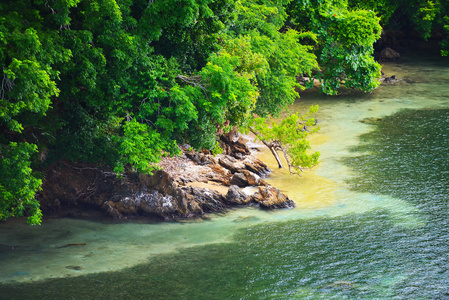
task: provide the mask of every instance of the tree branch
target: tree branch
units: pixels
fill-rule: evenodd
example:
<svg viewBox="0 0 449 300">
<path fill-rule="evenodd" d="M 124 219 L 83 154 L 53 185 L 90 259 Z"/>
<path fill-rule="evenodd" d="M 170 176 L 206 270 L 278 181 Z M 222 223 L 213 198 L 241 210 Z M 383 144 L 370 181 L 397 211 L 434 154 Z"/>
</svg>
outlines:
<svg viewBox="0 0 449 300">
<path fill-rule="evenodd" d="M 177 79 L 178 78 L 182 81 L 188 84 L 199 87 L 203 90 L 204 93 L 206 93 L 206 89 L 204 85 L 202 83 L 202 77 L 201 75 L 197 75 L 189 77 L 182 75 L 177 75 Z"/>
<path fill-rule="evenodd" d="M 251 132 L 256 135 L 263 144 L 269 148 L 276 160 L 278 164 L 279 168 L 285 168 L 281 160 L 280 159 L 276 149 L 280 146 L 275 143 L 269 143 L 257 132 L 250 126 L 248 127 Z"/>
<path fill-rule="evenodd" d="M 9 79 L 7 75 L 5 73 L 2 80 L 2 84 L 0 92 L 0 99 L 4 99 L 5 93 L 5 91 L 10 91 L 12 90 L 14 85 L 14 81 Z"/>
</svg>

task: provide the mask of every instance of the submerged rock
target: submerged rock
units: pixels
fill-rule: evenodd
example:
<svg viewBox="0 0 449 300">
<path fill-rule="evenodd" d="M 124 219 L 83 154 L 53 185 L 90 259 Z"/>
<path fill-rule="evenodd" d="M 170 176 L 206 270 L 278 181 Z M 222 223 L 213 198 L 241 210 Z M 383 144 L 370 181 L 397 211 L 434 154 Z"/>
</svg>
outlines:
<svg viewBox="0 0 449 300">
<path fill-rule="evenodd" d="M 82 267 L 81 266 L 73 265 L 68 265 L 70 266 L 66 266 L 65 268 L 71 270 L 78 271 L 82 270 Z"/>
<path fill-rule="evenodd" d="M 382 82 L 386 84 L 394 84 L 402 81 L 402 79 L 397 78 L 397 76 L 395 75 L 393 75 L 389 77 L 385 77 L 381 79 Z"/>
<path fill-rule="evenodd" d="M 242 222 L 255 222 L 260 221 L 260 218 L 259 218 L 255 216 L 240 216 L 233 220 L 233 222 L 239 223 Z"/>
<path fill-rule="evenodd" d="M 384 120 L 382 118 L 368 117 L 363 119 L 360 122 L 365 124 L 374 125 L 378 124 Z"/>
</svg>

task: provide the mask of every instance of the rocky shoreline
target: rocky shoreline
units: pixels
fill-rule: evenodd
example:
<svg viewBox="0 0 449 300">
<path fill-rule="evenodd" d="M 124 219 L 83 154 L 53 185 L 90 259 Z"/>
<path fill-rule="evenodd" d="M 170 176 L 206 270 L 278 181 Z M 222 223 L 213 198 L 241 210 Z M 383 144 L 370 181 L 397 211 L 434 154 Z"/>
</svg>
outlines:
<svg viewBox="0 0 449 300">
<path fill-rule="evenodd" d="M 46 215 L 57 214 L 63 211 L 70 213 L 88 207 L 102 210 L 108 216 L 114 219 L 128 219 L 143 217 L 152 220 L 162 220 L 169 221 L 196 218 L 207 218 L 204 214 L 212 212 L 223 212 L 232 207 L 243 206 L 257 206 L 264 209 L 293 208 L 295 203 L 276 188 L 268 184 L 264 179 L 270 172 L 266 164 L 251 153 L 243 138 L 233 134 L 221 138 L 220 143 L 225 152 L 215 156 L 208 151 L 196 152 L 186 145 L 182 147 L 183 152 L 180 157 L 164 158 L 160 164 L 161 170 L 155 171 L 152 176 L 131 172 L 127 173 L 120 179 L 107 167 L 90 164 L 80 164 L 64 161 L 55 164 L 47 170 L 42 190 L 37 196 Z"/>
</svg>

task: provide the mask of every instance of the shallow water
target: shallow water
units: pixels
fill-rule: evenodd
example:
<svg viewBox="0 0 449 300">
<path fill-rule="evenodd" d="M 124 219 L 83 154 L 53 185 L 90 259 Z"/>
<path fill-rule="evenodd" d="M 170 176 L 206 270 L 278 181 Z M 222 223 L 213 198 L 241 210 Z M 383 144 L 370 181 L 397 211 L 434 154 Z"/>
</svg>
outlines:
<svg viewBox="0 0 449 300">
<path fill-rule="evenodd" d="M 312 104 L 320 104 L 320 110 L 317 117 L 321 131 L 311 138 L 313 149 L 321 152 L 320 166 L 304 172 L 301 177 L 287 175 L 287 171 L 277 169 L 273 160 L 266 152 L 260 155 L 275 169 L 268 181 L 288 194 L 298 204 L 294 210 L 263 211 L 253 208 L 236 209 L 224 215 L 211 215 L 211 220 L 188 223 L 164 223 L 160 224 L 126 223 L 114 224 L 73 219 L 46 220 L 41 227 L 29 227 L 18 219 L 0 225 L 0 244 L 14 246 L 13 250 L 4 246 L 0 250 L 0 299 L 25 299 L 85 298 L 106 299 L 140 298 L 151 299 L 449 299 L 449 257 L 448 186 L 449 64 L 442 60 L 409 57 L 402 63 L 385 64 L 383 71 L 388 75 L 396 75 L 404 80 L 394 85 L 384 85 L 372 94 L 327 97 L 310 90 L 290 109 L 304 111 Z M 367 118 L 381 119 L 374 126 L 359 122 Z M 86 245 L 65 246 L 74 243 Z"/>
</svg>

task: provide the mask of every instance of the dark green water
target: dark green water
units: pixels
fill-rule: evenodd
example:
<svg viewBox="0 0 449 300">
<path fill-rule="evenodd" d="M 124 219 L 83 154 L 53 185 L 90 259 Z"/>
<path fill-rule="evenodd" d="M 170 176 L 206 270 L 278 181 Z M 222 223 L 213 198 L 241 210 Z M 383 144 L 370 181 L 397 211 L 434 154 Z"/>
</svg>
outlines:
<svg viewBox="0 0 449 300">
<path fill-rule="evenodd" d="M 349 159 L 346 162 L 360 174 L 350 184 L 352 188 L 365 192 L 387 194 L 405 199 L 417 206 L 428 222 L 423 226 L 411 229 L 392 222 L 388 212 L 381 210 L 360 214 L 271 223 L 247 228 L 237 233 L 234 243 L 220 244 L 189 248 L 175 254 L 159 256 L 145 264 L 118 272 L 103 273 L 31 283 L 0 285 L 3 299 L 139 299 L 386 299 L 449 299 L 449 202 L 447 176 L 449 171 L 447 130 L 449 123 L 449 110 L 420 110 L 416 111 L 405 111 L 382 120 L 373 131 L 362 136 L 363 145 L 353 148 L 354 152 L 370 153 Z"/>
<path fill-rule="evenodd" d="M 397 113 L 385 116 L 357 139 L 358 143 L 348 148 L 349 154 L 336 159 L 351 171 L 352 175 L 345 180 L 346 188 L 353 193 L 370 196 L 371 202 L 381 199 L 399 199 L 414 209 L 406 210 L 401 220 L 389 209 L 369 203 L 370 209 L 364 209 L 363 196 L 359 201 L 360 212 L 326 213 L 305 217 L 300 212 L 284 221 L 271 220 L 258 225 L 248 225 L 237 230 L 230 242 L 190 247 L 168 254 L 158 255 L 136 266 L 118 271 L 51 279 L 26 283 L 12 282 L 0 284 L 0 299 L 449 299 L 449 153 L 449 108 L 438 109 L 404 109 Z M 337 202 L 333 211 L 345 210 L 346 201 Z M 343 99 L 340 103 L 349 109 L 356 106 Z M 440 81 L 449 82 L 447 73 Z M 360 102 L 373 101 L 365 98 Z M 8 259 L 4 254 L 0 259 Z"/>
<path fill-rule="evenodd" d="M 49 280 L 30 284 L 21 284 L 2 286 L 3 292 L 10 299 L 101 299 L 304 299 L 383 299 L 387 298 L 410 299 L 436 299 L 447 295 L 447 273 L 445 274 L 445 261 L 442 255 L 447 254 L 447 247 L 441 245 L 435 249 L 427 243 L 432 238 L 428 229 L 410 232 L 391 223 L 387 213 L 379 211 L 368 214 L 347 216 L 340 218 L 325 218 L 269 224 L 250 228 L 239 233 L 236 243 L 214 245 L 187 249 L 178 254 L 162 256 L 147 264 L 119 272 L 105 273 L 79 277 Z M 416 246 L 428 248 L 424 249 L 415 249 Z"/>
</svg>

